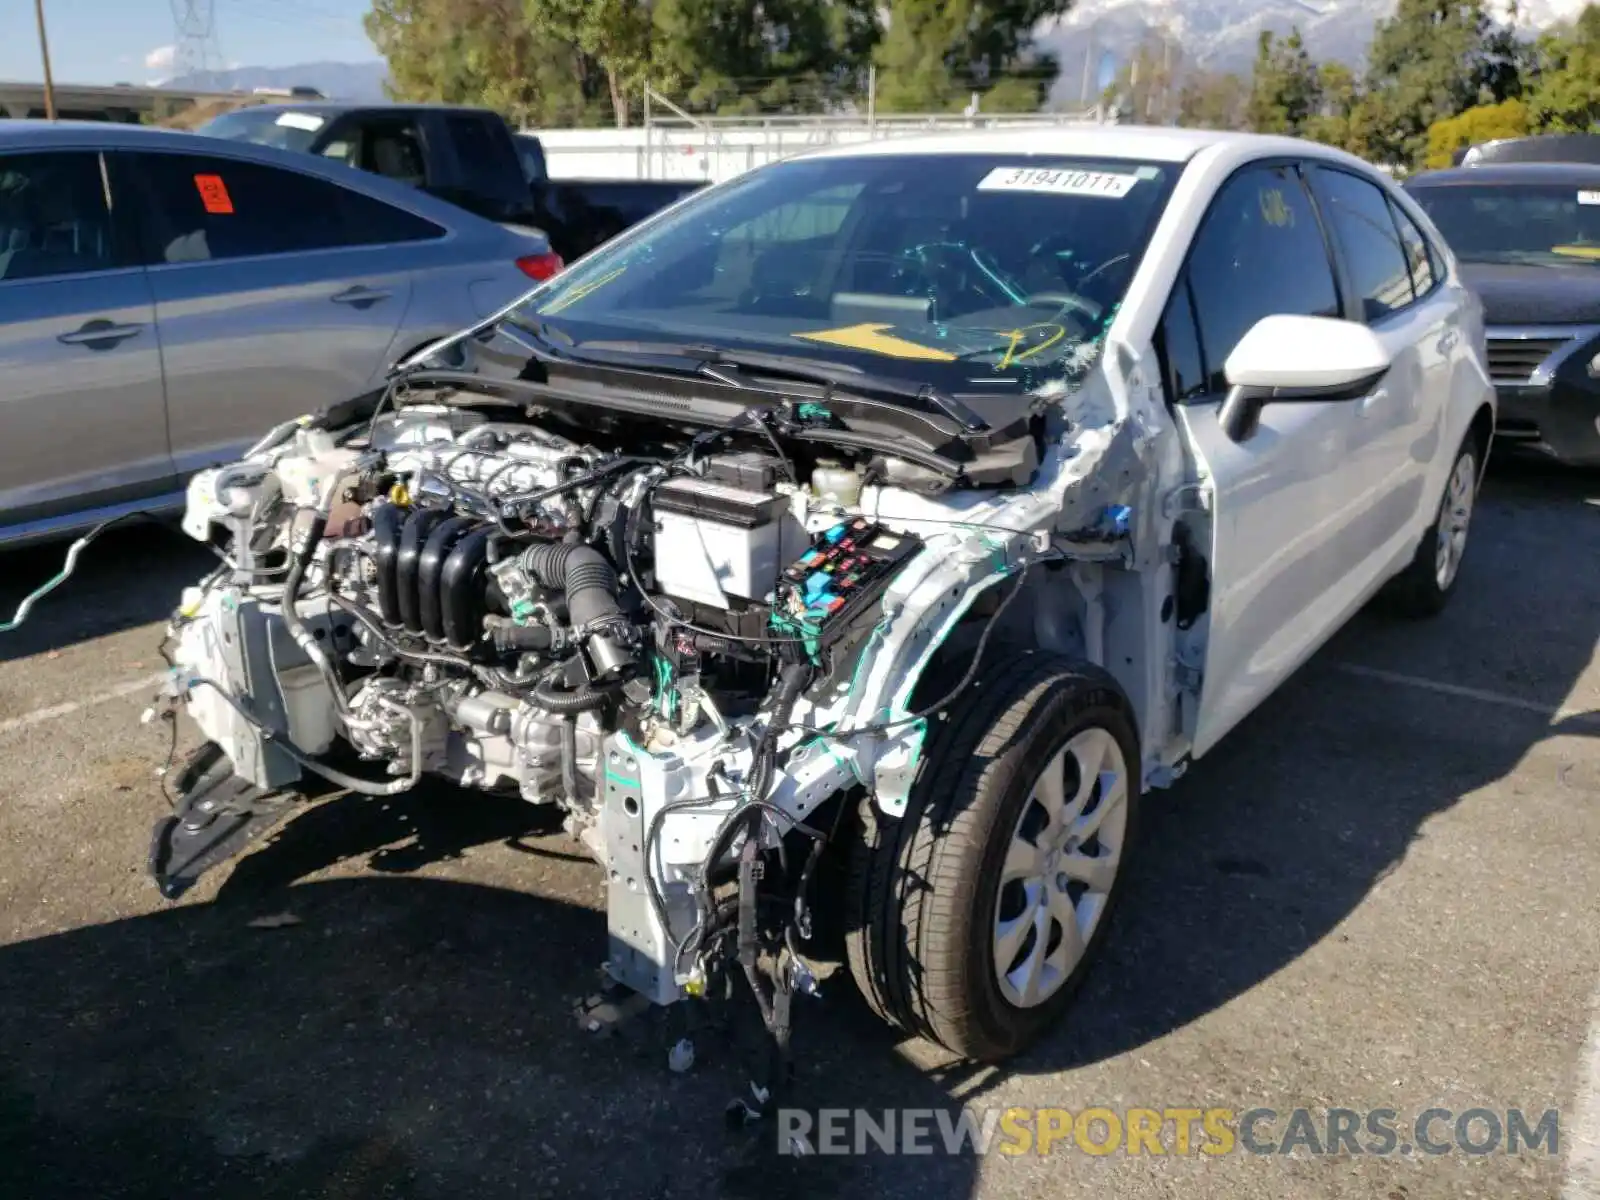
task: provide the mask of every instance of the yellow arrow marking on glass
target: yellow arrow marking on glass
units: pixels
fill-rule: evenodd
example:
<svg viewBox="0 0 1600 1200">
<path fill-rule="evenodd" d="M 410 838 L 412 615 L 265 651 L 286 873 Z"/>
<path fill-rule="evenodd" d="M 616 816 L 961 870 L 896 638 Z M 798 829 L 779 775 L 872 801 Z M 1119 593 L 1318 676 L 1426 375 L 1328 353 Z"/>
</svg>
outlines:
<svg viewBox="0 0 1600 1200">
<path fill-rule="evenodd" d="M 949 362 L 957 361 L 957 355 L 895 336 L 886 332 L 894 327 L 889 324 L 861 324 L 837 329 L 794 334 L 799 338 L 901 358 Z"/>
</svg>

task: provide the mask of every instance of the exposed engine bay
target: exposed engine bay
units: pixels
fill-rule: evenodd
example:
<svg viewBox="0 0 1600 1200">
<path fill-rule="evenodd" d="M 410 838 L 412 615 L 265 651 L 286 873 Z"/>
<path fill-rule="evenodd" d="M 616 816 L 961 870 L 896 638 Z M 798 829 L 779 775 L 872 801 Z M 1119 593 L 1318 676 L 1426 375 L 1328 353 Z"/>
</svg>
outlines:
<svg viewBox="0 0 1600 1200">
<path fill-rule="evenodd" d="M 712 428 L 636 422 L 586 438 L 572 421 L 439 386 L 355 419 L 308 418 L 277 430 L 237 463 L 200 473 L 191 483 L 184 530 L 217 548 L 224 565 L 184 595 L 169 632 L 172 692 L 209 740 L 211 754 L 180 781 L 181 809 L 158 830 L 151 866 L 170 897 L 280 818 L 309 780 L 370 795 L 398 794 L 428 776 L 561 809 L 566 827 L 607 871 L 610 977 L 662 1005 L 743 974 L 771 1031 L 785 1039 L 789 995 L 813 983 L 800 946 L 812 931 L 808 894 L 820 853 L 852 800 L 866 794 L 887 815 L 905 811 L 931 718 L 975 678 L 991 637 L 1023 637 L 1096 660 L 1141 635 L 1153 605 L 1139 581 L 1135 510 L 1095 475 L 1121 426 L 1077 427 L 1056 410 L 1022 425 L 1008 478 L 984 487 L 873 451 L 799 441 L 766 409 Z"/>
</svg>

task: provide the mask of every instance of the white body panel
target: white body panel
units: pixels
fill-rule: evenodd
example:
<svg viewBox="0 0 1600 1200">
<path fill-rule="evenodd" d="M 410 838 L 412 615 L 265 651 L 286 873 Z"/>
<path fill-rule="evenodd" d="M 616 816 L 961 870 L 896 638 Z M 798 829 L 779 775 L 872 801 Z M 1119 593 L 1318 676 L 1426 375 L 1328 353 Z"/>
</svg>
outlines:
<svg viewBox="0 0 1600 1200">
<path fill-rule="evenodd" d="M 1361 399 L 1267 404 L 1256 435 L 1236 444 L 1221 431 L 1217 402 L 1173 407 L 1198 479 L 1210 495 L 1212 587 L 1199 707 L 1188 752 L 1202 755 L 1258 705 L 1409 562 L 1433 522 L 1455 454 L 1477 413 L 1495 403 L 1484 360 L 1482 316 L 1441 236 L 1415 204 L 1378 171 L 1341 151 L 1289 139 L 1228 136 L 1185 144 L 1180 132 L 1140 132 L 1119 150 L 1106 145 L 1102 135 L 1084 130 L 1073 149 L 1086 154 L 1193 154 L 1108 336 L 1142 356 L 1149 347 L 1210 202 L 1235 171 L 1265 160 L 1336 166 L 1378 185 L 1429 237 L 1446 278 L 1433 293 L 1372 326 L 1393 364 L 1379 384 Z M 1282 345 L 1285 366 L 1305 357 L 1307 346 Z M 1163 480 L 1153 496 L 1169 496 L 1183 481 Z M 1147 746 L 1146 761 L 1171 755 Z M 1150 629 L 1148 645 L 1160 645 L 1158 630 Z"/>
</svg>

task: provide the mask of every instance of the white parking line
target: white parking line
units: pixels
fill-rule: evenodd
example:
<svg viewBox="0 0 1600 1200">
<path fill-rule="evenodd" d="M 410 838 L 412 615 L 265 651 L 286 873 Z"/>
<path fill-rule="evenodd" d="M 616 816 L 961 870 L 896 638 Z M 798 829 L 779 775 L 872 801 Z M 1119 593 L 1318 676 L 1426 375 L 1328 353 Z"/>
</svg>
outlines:
<svg viewBox="0 0 1600 1200">
<path fill-rule="evenodd" d="M 1600 1200 L 1600 988 L 1597 989 L 1593 1002 L 1592 1017 L 1586 1044 L 1577 1066 L 1577 1085 L 1573 1119 L 1570 1126 L 1563 1125 L 1562 1136 L 1568 1143 L 1566 1180 L 1561 1193 L 1561 1200 Z"/>
<path fill-rule="evenodd" d="M 1447 683 L 1352 663 L 1335 663 L 1333 668 L 1346 674 L 1492 704 L 1533 713 L 1552 720 L 1585 715 L 1585 710 L 1551 706 L 1508 694 Z"/>
<path fill-rule="evenodd" d="M 41 708 L 20 716 L 0 721 L 0 736 L 74 713 L 87 708 L 131 695 L 159 684 L 165 677 L 165 673 L 158 673 L 125 682 L 109 690 L 89 696 L 83 699 Z"/>
</svg>

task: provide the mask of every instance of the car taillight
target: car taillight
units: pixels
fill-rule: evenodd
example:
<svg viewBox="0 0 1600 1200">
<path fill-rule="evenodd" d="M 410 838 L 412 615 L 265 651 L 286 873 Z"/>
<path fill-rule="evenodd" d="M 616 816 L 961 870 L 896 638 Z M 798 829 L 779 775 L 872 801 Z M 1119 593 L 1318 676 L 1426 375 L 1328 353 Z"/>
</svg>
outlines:
<svg viewBox="0 0 1600 1200">
<path fill-rule="evenodd" d="M 552 251 L 524 256 L 517 259 L 516 264 L 527 276 L 540 281 L 548 280 L 564 268 L 564 261 L 560 255 Z"/>
</svg>

